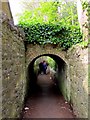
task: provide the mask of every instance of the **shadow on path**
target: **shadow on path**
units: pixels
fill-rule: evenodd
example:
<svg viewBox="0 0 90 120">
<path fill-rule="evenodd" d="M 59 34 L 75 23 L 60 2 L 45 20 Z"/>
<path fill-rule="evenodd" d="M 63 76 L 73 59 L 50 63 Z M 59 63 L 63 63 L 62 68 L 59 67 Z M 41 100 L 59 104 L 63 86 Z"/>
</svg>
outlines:
<svg viewBox="0 0 90 120">
<path fill-rule="evenodd" d="M 66 102 L 61 93 L 60 93 L 58 88 L 50 78 L 50 76 L 48 75 L 39 75 L 37 78 L 37 86 L 34 93 L 33 92 L 27 100 L 24 108 L 22 112 L 22 118 L 75 118 L 75 115 L 74 117 L 73 113 L 70 108 L 69 104 Z"/>
</svg>

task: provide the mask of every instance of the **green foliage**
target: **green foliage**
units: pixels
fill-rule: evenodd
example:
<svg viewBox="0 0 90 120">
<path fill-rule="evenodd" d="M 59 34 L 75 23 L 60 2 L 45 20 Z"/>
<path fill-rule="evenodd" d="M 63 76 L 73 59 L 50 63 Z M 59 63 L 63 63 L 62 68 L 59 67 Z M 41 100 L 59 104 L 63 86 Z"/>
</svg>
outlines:
<svg viewBox="0 0 90 120">
<path fill-rule="evenodd" d="M 35 61 L 34 66 L 34 72 L 37 73 L 39 69 L 39 63 L 44 60 L 50 65 L 48 66 L 54 70 L 56 70 L 57 66 L 56 62 L 50 57 L 48 56 L 43 56 L 39 58 Z"/>
<path fill-rule="evenodd" d="M 78 25 L 78 15 L 77 15 L 77 8 L 76 7 L 77 6 L 75 1 L 68 1 L 68 2 L 66 2 L 63 0 L 63 2 L 60 2 L 59 6 L 60 6 L 60 15 L 59 15 L 59 18 L 60 20 L 66 23 L 67 20 L 67 24 L 70 24 L 71 25 L 72 24 L 72 25 Z M 64 3 L 63 3 L 64 2 Z"/>
<path fill-rule="evenodd" d="M 82 6 L 83 10 L 84 10 L 88 8 L 88 2 L 87 1 L 83 1 L 82 4 Z"/>
<path fill-rule="evenodd" d="M 63 48 L 65 50 L 66 50 L 71 47 L 71 46 L 76 44 L 82 41 L 82 35 L 80 31 L 79 26 L 77 22 L 77 18 L 75 6 L 73 3 L 68 3 L 68 6 L 65 2 L 64 4 L 57 2 L 41 2 L 40 4 L 39 2 L 39 7 L 37 7 L 34 9 L 25 11 L 21 17 L 20 15 L 19 21 L 19 25 L 23 28 L 25 33 L 26 39 L 29 43 L 38 44 L 48 44 L 48 43 L 52 44 L 56 44 Z M 59 6 L 61 7 L 61 11 L 63 14 L 60 13 L 59 14 L 57 10 Z M 70 7 L 71 5 L 71 9 Z"/>
<path fill-rule="evenodd" d="M 50 67 L 54 70 L 56 69 L 55 66 L 56 68 L 56 63 L 52 58 L 48 57 L 47 58 L 46 60 Z"/>
<path fill-rule="evenodd" d="M 40 23 L 41 24 L 45 23 L 49 24 L 47 23 L 52 23 L 54 24 L 60 21 L 64 23 L 65 21 L 65 24 L 67 20 L 67 24 L 72 24 L 77 25 L 78 19 L 77 13 L 76 2 L 66 2 L 63 0 L 61 1 L 63 2 L 59 2 L 51 0 L 49 3 L 49 1 L 47 2 L 39 2 L 36 6 L 35 8 L 35 2 L 31 2 L 25 5 L 25 4 L 24 2 L 24 6 L 26 6 L 26 10 L 24 12 L 22 16 L 19 16 L 19 24 L 25 25 L 29 24 L 28 25 Z M 33 7 L 34 5 L 34 9 Z M 59 7 L 59 11 L 58 9 Z"/>
<path fill-rule="evenodd" d="M 40 2 L 39 5 L 40 6 L 30 10 L 25 10 L 22 16 L 19 17 L 19 23 L 23 25 L 24 23 L 25 25 L 25 23 L 29 25 L 33 24 L 42 23 L 55 23 L 58 19 L 57 10 L 58 2 Z"/>
<path fill-rule="evenodd" d="M 89 24 L 90 20 L 90 2 L 88 2 L 87 12 L 88 20 L 89 25 L 88 23 L 89 26 L 88 29 L 90 35 L 90 22 Z"/>
<path fill-rule="evenodd" d="M 64 25 L 60 23 L 61 24 L 42 24 L 38 23 L 38 24 L 31 25 L 27 27 L 25 26 L 23 26 L 24 31 L 26 36 L 26 40 L 30 43 L 35 44 L 44 44 L 42 45 L 50 43 L 51 44 L 57 44 L 61 47 L 66 50 L 71 47 L 71 46 L 76 44 L 82 41 L 82 35 L 81 35 L 79 27 L 73 26 L 64 26 Z"/>
<path fill-rule="evenodd" d="M 83 48 L 88 47 L 88 42 L 86 41 L 84 41 L 80 43 L 79 42 L 79 46 L 81 46 Z"/>
</svg>

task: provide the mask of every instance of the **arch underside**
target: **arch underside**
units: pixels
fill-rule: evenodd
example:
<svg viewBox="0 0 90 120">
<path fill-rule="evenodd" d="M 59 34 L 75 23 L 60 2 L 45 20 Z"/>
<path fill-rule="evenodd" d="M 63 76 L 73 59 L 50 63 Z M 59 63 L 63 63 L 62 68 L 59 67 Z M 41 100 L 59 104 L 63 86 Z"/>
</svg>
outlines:
<svg viewBox="0 0 90 120">
<path fill-rule="evenodd" d="M 54 47 L 51 45 L 47 45 L 43 47 L 39 45 L 35 45 L 29 44 L 27 45 L 26 58 L 26 66 L 28 67 L 31 61 L 32 62 L 34 60 L 35 60 L 41 56 L 50 56 L 52 59 L 54 57 L 56 59 L 54 60 L 58 62 L 58 58 L 57 60 L 56 57 L 53 56 L 59 56 L 64 62 L 65 60 L 65 63 L 69 63 L 68 62 L 66 58 L 66 52 L 61 50 L 59 47 Z"/>
<path fill-rule="evenodd" d="M 27 68 L 27 86 L 28 90 L 27 88 L 27 94 L 30 95 L 30 92 L 35 90 L 36 87 L 37 77 L 34 71 L 34 64 L 37 59 L 43 56 L 48 56 L 52 58 L 56 63 L 58 67 L 57 76 L 57 80 L 58 86 L 60 90 L 61 93 L 62 91 L 62 94 L 66 97 L 64 98 L 69 99 L 69 97 L 68 97 L 70 93 L 69 92 L 71 90 L 68 90 L 68 92 L 67 94 L 67 89 L 68 89 L 70 88 L 67 88 L 67 84 L 66 85 L 67 80 L 66 82 L 67 76 L 67 63 L 60 57 L 54 54 L 50 54 L 46 53 L 48 54 L 37 55 L 39 56 L 36 55 L 35 59 L 34 57 L 33 59 L 30 63 L 29 61 L 29 64 Z"/>
</svg>

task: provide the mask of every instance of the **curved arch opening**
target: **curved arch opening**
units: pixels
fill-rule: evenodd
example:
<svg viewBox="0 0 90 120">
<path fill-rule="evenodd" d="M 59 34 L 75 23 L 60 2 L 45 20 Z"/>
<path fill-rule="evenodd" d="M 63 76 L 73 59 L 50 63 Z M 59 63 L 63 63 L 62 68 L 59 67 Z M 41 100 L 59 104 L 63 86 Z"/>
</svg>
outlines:
<svg viewBox="0 0 90 120">
<path fill-rule="evenodd" d="M 32 92 L 32 94 L 37 91 L 37 75 L 34 68 L 35 61 L 37 61 L 37 59 L 44 56 L 45 57 L 49 56 L 49 57 L 53 59 L 57 65 L 56 76 L 55 75 L 56 79 L 55 77 L 57 85 L 57 86 L 59 89 L 60 93 L 62 93 L 62 95 L 63 95 L 65 99 L 69 100 L 70 99 L 69 96 L 70 98 L 69 93 L 71 91 L 68 90 L 67 81 L 67 65 L 65 61 L 63 59 L 56 55 L 52 54 L 43 54 L 39 56 L 38 56 L 31 61 L 27 69 L 27 94 L 26 92 L 27 96 L 26 94 L 27 97 L 31 95 Z"/>
</svg>

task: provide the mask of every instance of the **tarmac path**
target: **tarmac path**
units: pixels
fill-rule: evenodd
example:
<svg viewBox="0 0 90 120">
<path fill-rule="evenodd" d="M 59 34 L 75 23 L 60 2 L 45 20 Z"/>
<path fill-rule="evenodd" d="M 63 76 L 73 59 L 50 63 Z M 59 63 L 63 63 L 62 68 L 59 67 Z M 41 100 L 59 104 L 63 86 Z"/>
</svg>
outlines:
<svg viewBox="0 0 90 120">
<path fill-rule="evenodd" d="M 37 86 L 38 84 L 38 86 L 35 94 L 32 94 L 28 99 L 22 112 L 22 118 L 75 118 L 74 114 L 73 116 L 73 111 L 71 109 L 70 105 L 66 102 L 64 98 L 59 91 L 57 87 L 54 83 L 50 77 L 50 75 L 39 75 L 38 78 Z"/>
</svg>

